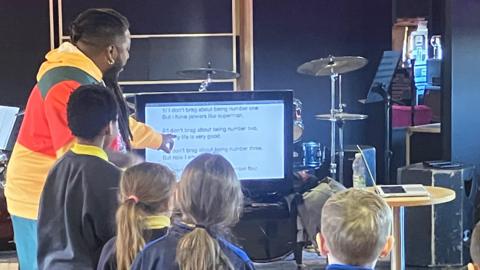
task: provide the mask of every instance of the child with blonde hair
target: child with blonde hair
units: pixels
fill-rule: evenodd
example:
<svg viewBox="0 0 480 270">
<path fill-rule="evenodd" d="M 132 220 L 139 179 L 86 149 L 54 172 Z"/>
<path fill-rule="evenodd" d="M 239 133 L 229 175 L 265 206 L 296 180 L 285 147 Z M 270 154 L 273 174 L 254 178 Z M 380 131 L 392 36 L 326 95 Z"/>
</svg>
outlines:
<svg viewBox="0 0 480 270">
<path fill-rule="evenodd" d="M 327 200 L 323 208 L 321 220 L 321 231 L 317 236 L 317 241 L 321 254 L 328 257 L 329 264 L 326 270 L 332 270 L 373 269 L 379 257 L 385 257 L 390 251 L 393 244 L 393 238 L 390 231 L 392 224 L 392 212 L 390 208 L 380 196 L 371 192 L 359 189 L 349 189 L 335 194 Z"/>
<path fill-rule="evenodd" d="M 201 154 L 190 162 L 183 172 L 175 193 L 175 208 L 179 210 L 181 217 L 179 221 L 174 223 L 166 236 L 148 244 L 136 258 L 131 269 L 150 269 L 215 270 L 230 270 L 234 269 L 245 270 L 255 269 L 245 252 L 225 239 L 226 232 L 238 221 L 243 205 L 243 196 L 240 183 L 232 166 L 223 156 L 214 154 Z"/>
<path fill-rule="evenodd" d="M 137 254 L 144 246 L 148 242 L 164 236 L 167 232 L 170 225 L 170 204 L 175 184 L 175 177 L 172 171 L 165 166 L 158 164 L 145 162 L 129 168 L 124 172 L 120 182 L 120 201 L 118 209 L 116 213 L 117 235 L 108 241 L 103 248 L 97 270 L 116 269 L 125 270 L 129 269 L 132 262 Z"/>
<path fill-rule="evenodd" d="M 470 253 L 472 261 L 473 262 L 468 264 L 468 270 L 476 270 L 480 269 L 480 223 L 477 223 L 473 231 L 471 238 L 470 249 Z"/>
</svg>

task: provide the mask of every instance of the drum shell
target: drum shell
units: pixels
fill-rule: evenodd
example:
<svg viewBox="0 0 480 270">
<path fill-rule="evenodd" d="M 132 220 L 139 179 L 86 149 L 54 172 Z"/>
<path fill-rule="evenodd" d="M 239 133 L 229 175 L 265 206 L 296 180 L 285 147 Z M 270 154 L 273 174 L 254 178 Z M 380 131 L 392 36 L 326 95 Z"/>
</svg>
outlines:
<svg viewBox="0 0 480 270">
<path fill-rule="evenodd" d="M 320 143 L 309 141 L 311 142 L 298 143 L 294 144 L 293 158 L 294 162 L 294 168 L 299 169 L 317 168 L 321 166 L 325 159 L 325 147 Z"/>
</svg>

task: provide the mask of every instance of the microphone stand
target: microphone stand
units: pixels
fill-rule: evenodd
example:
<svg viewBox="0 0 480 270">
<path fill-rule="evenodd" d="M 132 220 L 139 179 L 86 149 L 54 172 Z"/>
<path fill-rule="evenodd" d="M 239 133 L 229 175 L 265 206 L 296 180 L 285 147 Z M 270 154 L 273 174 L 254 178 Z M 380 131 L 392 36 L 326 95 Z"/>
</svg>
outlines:
<svg viewBox="0 0 480 270">
<path fill-rule="evenodd" d="M 384 102 L 385 118 L 385 140 L 384 153 L 385 157 L 384 174 L 384 180 L 386 183 L 390 183 L 390 173 L 392 153 L 391 148 L 391 96 L 388 90 L 389 89 L 385 89 L 385 85 L 380 83 L 375 83 L 372 88 L 372 91 L 382 96 Z"/>
<path fill-rule="evenodd" d="M 415 108 L 417 101 L 417 95 L 415 79 L 415 59 L 411 59 L 410 62 L 411 60 L 411 126 L 415 126 L 415 121 L 414 123 L 415 117 Z"/>
</svg>

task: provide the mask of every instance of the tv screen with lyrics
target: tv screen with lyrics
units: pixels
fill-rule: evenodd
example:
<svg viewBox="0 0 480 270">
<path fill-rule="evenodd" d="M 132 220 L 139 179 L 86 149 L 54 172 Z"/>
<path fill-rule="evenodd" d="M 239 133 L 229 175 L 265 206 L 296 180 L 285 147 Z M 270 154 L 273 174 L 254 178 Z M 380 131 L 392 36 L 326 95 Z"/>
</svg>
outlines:
<svg viewBox="0 0 480 270">
<path fill-rule="evenodd" d="M 144 153 L 146 161 L 161 163 L 168 166 L 180 177 L 183 170 L 190 161 L 201 153 L 210 153 L 221 154 L 230 161 L 243 185 L 251 188 L 250 192 L 268 192 L 285 191 L 291 187 L 292 159 L 292 92 L 287 90 L 269 91 L 225 92 L 191 92 L 142 94 L 136 95 L 137 115 L 140 120 L 162 133 L 176 134 L 175 144 L 172 152 L 168 154 L 160 150 L 146 149 Z"/>
</svg>

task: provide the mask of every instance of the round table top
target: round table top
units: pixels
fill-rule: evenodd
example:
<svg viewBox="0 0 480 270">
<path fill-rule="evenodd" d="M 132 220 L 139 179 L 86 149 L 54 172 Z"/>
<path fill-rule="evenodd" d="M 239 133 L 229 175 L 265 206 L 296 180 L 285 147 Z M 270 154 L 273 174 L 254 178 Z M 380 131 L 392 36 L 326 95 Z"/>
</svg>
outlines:
<svg viewBox="0 0 480 270">
<path fill-rule="evenodd" d="M 388 205 L 392 207 L 402 207 L 425 206 L 444 203 L 454 200 L 456 196 L 455 192 L 452 190 L 447 188 L 430 186 L 424 186 L 430 194 L 430 197 L 396 197 L 384 198 Z M 367 189 L 373 192 L 374 188 L 372 187 Z"/>
</svg>

